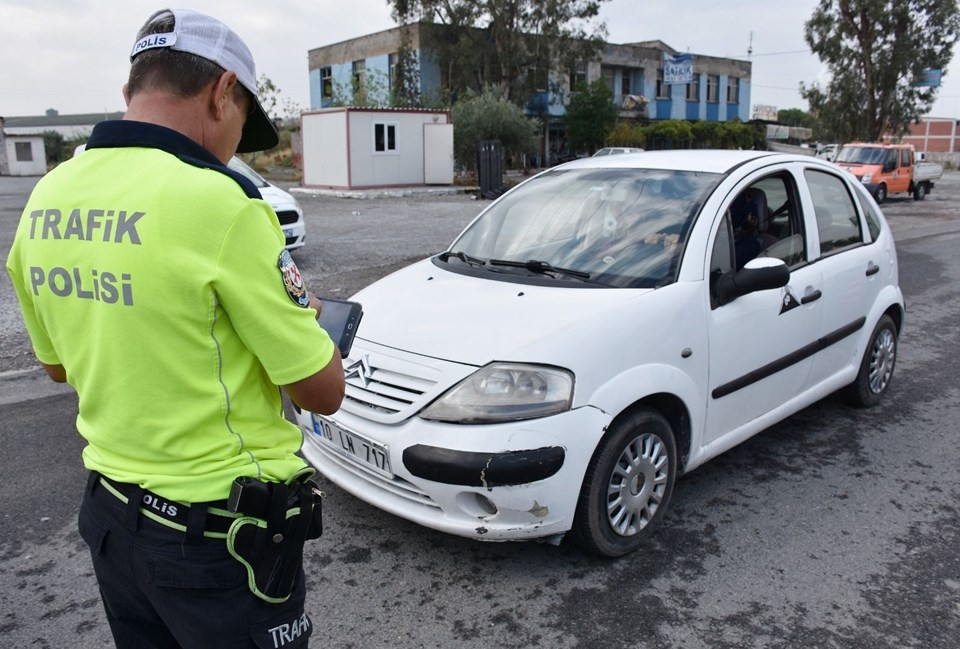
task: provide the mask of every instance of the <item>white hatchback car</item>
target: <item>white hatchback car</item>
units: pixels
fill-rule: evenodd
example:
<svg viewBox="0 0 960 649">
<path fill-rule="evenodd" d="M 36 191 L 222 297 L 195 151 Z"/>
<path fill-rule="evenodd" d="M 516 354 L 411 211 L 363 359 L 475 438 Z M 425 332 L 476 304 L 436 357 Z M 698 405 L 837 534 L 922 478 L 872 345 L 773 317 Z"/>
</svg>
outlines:
<svg viewBox="0 0 960 649">
<path fill-rule="evenodd" d="M 306 457 L 330 480 L 369 503 L 431 528 L 480 540 L 559 539 L 567 532 L 590 553 L 620 556 L 641 546 L 645 533 L 666 512 L 677 477 L 838 389 L 852 405 L 875 405 L 890 387 L 904 312 L 894 240 L 878 205 L 852 175 L 814 157 L 749 151 L 684 151 L 582 159 L 544 172 L 515 187 L 485 209 L 444 252 L 386 277 L 354 295 L 366 311 L 345 366 L 348 387 L 342 408 L 330 418 L 298 410 Z"/>
</svg>

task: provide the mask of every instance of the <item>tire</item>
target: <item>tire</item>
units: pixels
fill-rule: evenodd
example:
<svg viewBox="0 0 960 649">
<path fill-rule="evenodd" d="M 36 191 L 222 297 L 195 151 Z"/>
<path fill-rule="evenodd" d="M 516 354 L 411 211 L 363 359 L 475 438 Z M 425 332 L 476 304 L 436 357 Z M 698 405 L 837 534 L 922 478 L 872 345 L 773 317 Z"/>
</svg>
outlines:
<svg viewBox="0 0 960 649">
<path fill-rule="evenodd" d="M 919 201 L 924 200 L 927 192 L 925 183 L 921 182 L 921 183 L 916 184 L 913 195 L 915 201 Z"/>
<path fill-rule="evenodd" d="M 858 375 L 852 383 L 841 390 L 841 396 L 850 405 L 857 407 L 871 407 L 877 405 L 886 393 L 892 380 L 896 359 L 898 340 L 896 327 L 891 317 L 885 314 L 880 319 L 874 329 L 860 365 Z"/>
<path fill-rule="evenodd" d="M 587 469 L 578 502 L 571 533 L 572 538 L 585 552 L 607 557 L 620 557 L 640 547 L 668 507 L 676 478 L 678 461 L 674 434 L 668 421 L 658 412 L 649 408 L 638 408 L 629 412 L 612 424 L 600 443 Z"/>
<path fill-rule="evenodd" d="M 882 204 L 886 200 L 887 196 L 887 189 L 885 184 L 881 184 L 876 187 L 875 193 L 875 199 L 878 204 Z"/>
</svg>

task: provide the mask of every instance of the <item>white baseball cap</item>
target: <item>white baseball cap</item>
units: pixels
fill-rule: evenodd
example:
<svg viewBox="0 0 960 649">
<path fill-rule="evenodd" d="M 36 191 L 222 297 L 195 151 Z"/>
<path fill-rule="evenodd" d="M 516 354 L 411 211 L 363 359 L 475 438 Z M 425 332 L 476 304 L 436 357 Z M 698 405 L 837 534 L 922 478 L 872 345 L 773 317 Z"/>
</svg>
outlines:
<svg viewBox="0 0 960 649">
<path fill-rule="evenodd" d="M 279 137 L 275 124 L 265 113 L 257 95 L 255 64 L 250 50 L 240 37 L 220 20 L 190 9 L 165 9 L 154 13 L 146 23 L 152 23 L 157 17 L 168 13 L 174 15 L 174 31 L 167 33 L 148 34 L 136 42 L 130 54 L 131 61 L 141 52 L 155 48 L 167 48 L 196 55 L 215 63 L 225 70 L 235 72 L 240 84 L 250 92 L 253 104 L 245 123 L 237 150 L 241 153 L 271 149 L 279 143 Z"/>
</svg>

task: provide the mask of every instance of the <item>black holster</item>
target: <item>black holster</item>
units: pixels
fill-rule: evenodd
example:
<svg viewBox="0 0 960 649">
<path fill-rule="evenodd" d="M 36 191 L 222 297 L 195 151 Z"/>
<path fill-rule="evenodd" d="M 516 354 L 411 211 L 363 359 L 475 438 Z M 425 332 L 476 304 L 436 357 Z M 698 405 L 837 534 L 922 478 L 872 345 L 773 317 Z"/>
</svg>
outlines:
<svg viewBox="0 0 960 649">
<path fill-rule="evenodd" d="M 318 538 L 322 533 L 322 494 L 313 480 L 289 483 L 261 483 L 252 486 L 249 478 L 242 478 L 237 480 L 250 492 L 258 495 L 254 498 L 236 498 L 231 494 L 230 507 L 237 506 L 236 511 L 244 515 L 234 521 L 227 533 L 227 545 L 229 553 L 246 567 L 250 591 L 268 603 L 282 603 L 288 599 L 293 590 L 302 566 L 303 549 L 306 540 Z"/>
</svg>

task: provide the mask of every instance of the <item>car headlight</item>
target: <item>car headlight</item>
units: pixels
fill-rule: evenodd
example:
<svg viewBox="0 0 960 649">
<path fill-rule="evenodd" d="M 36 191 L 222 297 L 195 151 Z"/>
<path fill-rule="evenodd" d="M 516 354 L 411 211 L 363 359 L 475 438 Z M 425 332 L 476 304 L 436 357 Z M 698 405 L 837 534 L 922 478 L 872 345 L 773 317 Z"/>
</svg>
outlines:
<svg viewBox="0 0 960 649">
<path fill-rule="evenodd" d="M 557 368 L 531 365 L 504 363 L 494 363 L 479 370 L 456 385 L 426 408 L 420 415 L 424 419 L 456 423 L 495 423 L 531 419 L 555 414 L 569 410 L 572 401 L 574 379 L 570 372 Z"/>
<path fill-rule="evenodd" d="M 872 174 L 866 174 L 861 177 L 861 182 L 865 184 L 869 184 L 871 182 L 872 178 Z"/>
</svg>

